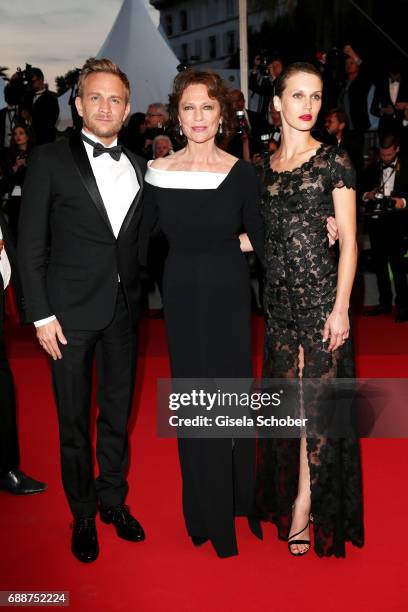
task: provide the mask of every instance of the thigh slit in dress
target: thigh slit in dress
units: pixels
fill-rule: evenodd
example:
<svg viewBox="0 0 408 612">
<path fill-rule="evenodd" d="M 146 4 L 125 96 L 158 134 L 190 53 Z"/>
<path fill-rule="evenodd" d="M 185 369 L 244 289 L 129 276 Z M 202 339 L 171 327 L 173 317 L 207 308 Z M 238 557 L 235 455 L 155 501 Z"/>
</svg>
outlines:
<svg viewBox="0 0 408 612">
<path fill-rule="evenodd" d="M 326 227 L 327 216 L 334 215 L 332 192 L 335 188 L 355 188 L 355 174 L 347 155 L 341 148 L 321 145 L 311 159 L 295 170 L 278 173 L 269 169 L 265 171 L 261 208 L 265 223 L 265 266 L 264 305 L 265 313 L 264 378 L 296 378 L 299 374 L 299 346 L 303 347 L 304 357 L 303 379 L 351 378 L 355 375 L 351 334 L 346 343 L 333 353 L 328 352 L 327 347 L 322 341 L 323 327 L 335 303 L 337 279 L 337 255 L 328 245 Z M 308 463 L 310 468 L 312 511 L 314 519 L 314 549 L 319 556 L 344 556 L 347 540 L 360 547 L 363 543 L 363 525 L 360 453 L 358 439 L 354 436 L 333 439 L 314 436 L 306 429 Z M 279 538 L 287 539 L 291 522 L 291 507 L 297 495 L 299 472 L 299 439 L 260 439 L 258 447 L 257 488 L 257 513 L 260 518 L 273 521 L 277 525 Z M 324 411 L 325 405 L 320 405 L 317 391 L 315 395 L 308 393 L 302 402 L 299 392 L 299 413 L 304 409 L 306 417 L 317 409 Z"/>
</svg>

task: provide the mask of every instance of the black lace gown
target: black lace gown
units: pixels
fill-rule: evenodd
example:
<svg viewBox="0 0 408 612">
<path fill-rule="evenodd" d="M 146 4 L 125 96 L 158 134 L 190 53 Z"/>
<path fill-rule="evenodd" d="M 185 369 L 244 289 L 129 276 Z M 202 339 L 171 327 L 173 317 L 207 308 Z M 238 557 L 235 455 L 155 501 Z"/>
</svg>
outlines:
<svg viewBox="0 0 408 612">
<path fill-rule="evenodd" d="M 323 379 L 336 377 L 346 378 L 355 376 L 351 338 L 335 352 L 328 352 L 322 341 L 322 330 L 335 302 L 337 278 L 337 258 L 334 250 L 328 247 L 326 224 L 327 217 L 334 214 L 332 194 L 333 188 L 355 188 L 355 173 L 347 155 L 337 147 L 322 145 L 310 160 L 292 171 L 277 173 L 268 168 L 264 173 L 264 190 L 261 207 L 265 225 L 265 278 L 264 297 L 265 317 L 264 378 L 296 378 L 299 374 L 299 346 L 303 346 L 304 356 L 303 378 Z M 314 518 L 314 549 L 319 556 L 345 556 L 345 542 L 349 541 L 358 546 L 363 545 L 362 499 L 359 443 L 356 438 L 336 439 L 309 437 L 307 432 L 307 450 L 311 482 L 312 511 Z M 257 509 L 261 518 L 272 521 L 277 525 L 279 538 L 287 539 L 291 523 L 291 506 L 297 495 L 300 439 L 262 439 L 258 446 Z M 304 412 L 311 408 L 304 399 Z"/>
<path fill-rule="evenodd" d="M 151 168 L 146 175 L 144 206 L 144 224 L 151 227 L 156 216 L 170 246 L 165 266 L 163 285 L 164 314 L 168 338 L 172 378 L 248 378 L 252 376 L 250 330 L 250 286 L 248 265 L 240 247 L 238 235 L 244 226 L 259 254 L 263 248 L 263 223 L 259 208 L 259 186 L 255 172 L 248 162 L 238 160 L 218 188 L 168 188 L 153 183 Z M 235 440 L 234 447 L 231 439 L 178 439 L 179 454 L 183 485 L 183 509 L 188 535 L 208 537 L 221 558 L 238 554 L 234 522 L 234 516 L 252 517 L 254 506 L 256 440 L 246 439 Z M 260 527 L 250 520 L 251 529 L 259 535 Z"/>
</svg>

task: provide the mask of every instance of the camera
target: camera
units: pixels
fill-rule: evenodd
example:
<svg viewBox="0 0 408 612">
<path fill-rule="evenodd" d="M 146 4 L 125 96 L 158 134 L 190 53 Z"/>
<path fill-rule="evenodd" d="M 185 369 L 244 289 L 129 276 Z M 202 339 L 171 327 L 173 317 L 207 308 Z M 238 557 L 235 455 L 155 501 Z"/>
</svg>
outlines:
<svg viewBox="0 0 408 612">
<path fill-rule="evenodd" d="M 260 59 L 260 64 L 258 68 L 259 73 L 263 76 L 268 76 L 269 74 L 268 66 L 270 62 L 270 59 L 268 54 L 265 50 L 261 50 L 261 51 L 257 53 L 255 57 Z"/>
<path fill-rule="evenodd" d="M 31 89 L 32 67 L 30 64 L 26 64 L 24 71 L 19 66 L 14 74 L 4 89 L 4 95 L 6 100 L 9 105 L 18 106 L 23 105 L 26 100 Z"/>
<path fill-rule="evenodd" d="M 236 112 L 236 129 L 235 134 L 241 136 L 247 133 L 248 131 L 248 125 L 246 120 L 245 113 L 243 110 L 239 110 L 237 111 Z"/>
<path fill-rule="evenodd" d="M 381 193 L 377 193 L 374 200 L 366 202 L 366 208 L 365 215 L 373 217 L 377 216 L 381 214 L 386 214 L 395 211 L 395 201 L 393 198 L 385 196 Z"/>
</svg>

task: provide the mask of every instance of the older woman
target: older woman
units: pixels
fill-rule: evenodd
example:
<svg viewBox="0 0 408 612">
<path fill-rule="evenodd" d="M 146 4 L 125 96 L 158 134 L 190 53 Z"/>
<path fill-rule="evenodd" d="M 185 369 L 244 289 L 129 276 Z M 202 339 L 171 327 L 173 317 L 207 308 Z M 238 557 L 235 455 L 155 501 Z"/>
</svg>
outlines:
<svg viewBox="0 0 408 612">
<path fill-rule="evenodd" d="M 168 239 L 170 247 L 164 274 L 163 290 L 164 312 L 168 335 L 172 375 L 176 378 L 245 378 L 251 376 L 250 327 L 250 289 L 248 267 L 241 248 L 239 234 L 241 227 L 245 226 L 253 246 L 259 249 L 263 246 L 263 224 L 258 208 L 258 190 L 256 174 L 250 164 L 232 156 L 216 146 L 220 136 L 229 135 L 233 129 L 233 115 L 222 80 L 215 73 L 186 71 L 176 77 L 169 107 L 170 119 L 175 125 L 185 147 L 173 155 L 149 162 L 146 177 L 146 218 L 158 213 L 160 227 Z M 210 539 L 220 558 L 237 554 L 234 517 L 238 515 L 249 517 L 251 529 L 259 535 L 259 525 L 251 520 L 253 500 L 254 440 L 202 439 L 179 439 L 179 453 L 183 484 L 183 507 L 187 530 L 196 546 Z"/>
</svg>

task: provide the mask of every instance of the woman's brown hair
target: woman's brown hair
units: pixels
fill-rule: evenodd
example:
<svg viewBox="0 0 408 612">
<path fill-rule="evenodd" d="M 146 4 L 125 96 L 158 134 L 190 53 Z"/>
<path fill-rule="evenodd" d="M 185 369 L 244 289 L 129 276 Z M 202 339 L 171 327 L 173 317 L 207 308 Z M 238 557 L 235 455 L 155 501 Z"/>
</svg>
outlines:
<svg viewBox="0 0 408 612">
<path fill-rule="evenodd" d="M 186 143 L 186 136 L 180 135 L 179 122 L 179 104 L 185 90 L 192 85 L 202 84 L 206 86 L 209 97 L 218 101 L 220 105 L 222 121 L 222 135 L 217 133 L 216 138 L 217 143 L 227 140 L 233 135 L 236 127 L 234 110 L 228 98 L 229 91 L 222 79 L 216 72 L 210 71 L 197 71 L 190 69 L 178 74 L 174 80 L 172 93 L 169 96 L 169 105 L 168 109 L 169 115 L 169 128 L 172 132 L 179 143 L 185 145 Z"/>
</svg>

